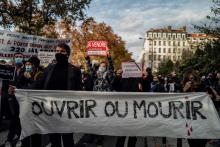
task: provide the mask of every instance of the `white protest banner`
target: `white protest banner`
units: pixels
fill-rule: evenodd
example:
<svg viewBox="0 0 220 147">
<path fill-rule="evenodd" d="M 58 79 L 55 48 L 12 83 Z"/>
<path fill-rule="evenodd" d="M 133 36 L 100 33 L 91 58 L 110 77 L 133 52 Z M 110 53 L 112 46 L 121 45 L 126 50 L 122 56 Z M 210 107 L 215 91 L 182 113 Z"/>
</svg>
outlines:
<svg viewBox="0 0 220 147">
<path fill-rule="evenodd" d="M 91 55 L 96 56 L 106 56 L 108 51 L 108 42 L 106 41 L 88 41 L 87 46 L 87 55 L 89 56 L 93 56 Z"/>
<path fill-rule="evenodd" d="M 122 62 L 122 71 L 123 69 L 122 78 L 123 78 L 136 77 L 134 78 L 142 77 L 142 67 L 141 63 L 131 62 Z"/>
<path fill-rule="evenodd" d="M 55 59 L 55 52 L 49 52 L 43 51 L 39 51 L 38 53 L 38 57 L 40 60 L 40 64 L 44 66 L 50 65 L 49 64 L 53 61 L 51 60 Z"/>
<path fill-rule="evenodd" d="M 27 90 L 16 90 L 16 97 L 20 105 L 20 119 L 22 128 L 21 139 L 35 133 L 45 134 L 50 133 L 68 133 L 72 132 L 79 133 L 83 133 L 118 136 L 163 136 L 177 138 L 195 138 L 220 139 L 220 120 L 212 101 L 206 93 L 144 93 L 124 92 L 120 93 L 116 92 L 93 92 L 67 91 Z"/>
<path fill-rule="evenodd" d="M 0 58 L 4 58 L 9 59 L 7 58 L 12 58 L 14 53 L 20 52 L 23 53 L 25 58 L 29 58 L 32 55 L 38 55 L 36 54 L 40 51 L 55 51 L 55 46 L 60 43 L 66 43 L 71 46 L 71 41 L 68 39 L 53 39 L 30 35 L 22 34 L 16 32 L 12 32 L 1 30 L 0 31 Z"/>
</svg>

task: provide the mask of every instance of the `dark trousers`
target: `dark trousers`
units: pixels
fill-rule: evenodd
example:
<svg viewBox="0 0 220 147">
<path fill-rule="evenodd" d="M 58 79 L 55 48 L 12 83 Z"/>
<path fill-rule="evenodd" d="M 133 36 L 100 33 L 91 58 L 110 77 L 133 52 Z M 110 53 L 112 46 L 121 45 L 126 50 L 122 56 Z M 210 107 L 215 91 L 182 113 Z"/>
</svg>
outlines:
<svg viewBox="0 0 220 147">
<path fill-rule="evenodd" d="M 34 134 L 34 135 L 29 136 L 23 139 L 22 142 L 22 147 L 42 147 L 42 135 L 38 134 Z"/>
<path fill-rule="evenodd" d="M 126 137 L 122 136 L 124 137 L 120 137 L 117 139 L 116 146 L 117 147 L 124 147 L 124 145 Z M 136 137 L 129 137 L 128 143 L 128 147 L 135 147 L 137 139 Z"/>
<path fill-rule="evenodd" d="M 10 109 L 11 115 L 11 119 L 9 127 L 8 139 L 7 140 L 11 141 L 15 139 L 15 136 L 17 136 L 16 139 L 20 137 L 21 130 L 21 126 L 19 116 L 19 105 L 15 97 L 13 96 L 12 96 L 8 98 L 8 101 Z"/>
<path fill-rule="evenodd" d="M 62 147 L 61 143 L 61 139 L 62 137 L 64 147 L 74 147 L 73 133 L 69 133 L 63 134 L 54 133 L 49 135 L 51 144 L 51 147 Z"/>
<path fill-rule="evenodd" d="M 205 147 L 207 143 L 208 140 L 206 139 L 189 139 L 187 140 L 190 147 Z"/>
</svg>

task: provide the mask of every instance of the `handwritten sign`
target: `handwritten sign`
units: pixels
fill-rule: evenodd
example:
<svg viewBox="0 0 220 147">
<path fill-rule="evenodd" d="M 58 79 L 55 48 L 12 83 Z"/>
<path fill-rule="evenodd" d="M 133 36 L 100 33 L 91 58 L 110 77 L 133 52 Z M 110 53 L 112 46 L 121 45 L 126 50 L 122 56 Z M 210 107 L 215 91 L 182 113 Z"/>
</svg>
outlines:
<svg viewBox="0 0 220 147">
<path fill-rule="evenodd" d="M 60 43 L 66 43 L 71 46 L 71 41 L 68 39 L 55 39 L 45 38 L 40 36 L 28 35 L 15 32 L 11 32 L 2 30 L 0 30 L 0 58 L 5 59 L 12 58 L 14 54 L 15 53 L 19 53 L 17 52 L 23 53 L 25 58 L 28 58 L 33 55 L 37 55 L 39 51 L 50 51 L 54 52 L 55 50 L 56 45 Z"/>
<path fill-rule="evenodd" d="M 106 56 L 107 54 L 108 49 L 108 45 L 107 41 L 89 41 L 87 44 L 87 55 L 89 56 L 93 55 L 94 56 Z"/>
<path fill-rule="evenodd" d="M 123 71 L 122 76 L 123 78 L 136 77 L 134 78 L 142 77 L 142 68 L 141 63 L 129 62 L 123 62 L 122 65 L 122 69 Z"/>
<path fill-rule="evenodd" d="M 16 97 L 20 105 L 20 117 L 22 129 L 21 137 L 23 138 L 32 134 L 39 133 L 39 134 L 58 133 L 82 133 L 119 136 L 163 136 L 177 138 L 193 138 L 220 139 L 220 120 L 212 101 L 206 93 L 146 93 L 124 92 L 86 92 L 74 91 L 28 90 L 16 90 Z"/>
</svg>

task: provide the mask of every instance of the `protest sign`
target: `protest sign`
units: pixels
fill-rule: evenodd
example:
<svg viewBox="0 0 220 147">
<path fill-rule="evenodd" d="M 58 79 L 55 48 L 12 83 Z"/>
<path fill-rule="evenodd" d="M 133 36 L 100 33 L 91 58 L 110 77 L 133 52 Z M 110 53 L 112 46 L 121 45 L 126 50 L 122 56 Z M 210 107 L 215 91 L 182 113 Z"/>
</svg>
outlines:
<svg viewBox="0 0 220 147">
<path fill-rule="evenodd" d="M 178 138 L 195 138 L 220 139 L 220 120 L 212 101 L 206 93 L 145 93 L 123 92 L 119 93 L 115 92 L 93 92 L 67 91 L 27 90 L 16 90 L 16 97 L 20 105 L 20 119 L 22 128 L 21 139 L 35 133 L 43 134 L 52 133 L 69 133 L 73 132 L 78 133 L 82 133 L 119 136 L 158 136 Z"/>
<path fill-rule="evenodd" d="M 0 65 L 0 79 L 9 80 L 13 80 L 15 75 L 15 67 L 14 66 L 4 65 Z"/>
<path fill-rule="evenodd" d="M 28 58 L 33 55 L 37 55 L 39 51 L 55 51 L 55 46 L 60 43 L 66 43 L 71 46 L 71 41 L 68 39 L 54 39 L 46 38 L 38 36 L 22 34 L 14 32 L 4 31 L 5 30 L 0 30 L 0 58 L 5 59 L 12 58 L 14 53 L 18 53 L 19 52 L 23 53 L 25 58 Z"/>
<path fill-rule="evenodd" d="M 135 78 L 142 77 L 142 67 L 141 63 L 131 62 L 123 62 L 122 65 L 123 74 L 122 72 L 122 78 L 126 78 L 133 77 Z"/>
<path fill-rule="evenodd" d="M 51 52 L 39 51 L 38 53 L 38 57 L 40 60 L 40 64 L 44 66 L 48 66 L 51 62 L 52 64 L 52 60 L 55 59 L 55 52 Z"/>
<path fill-rule="evenodd" d="M 93 55 L 94 56 L 106 56 L 108 51 L 108 45 L 107 41 L 88 41 L 87 46 L 87 55 L 89 56 Z"/>
</svg>

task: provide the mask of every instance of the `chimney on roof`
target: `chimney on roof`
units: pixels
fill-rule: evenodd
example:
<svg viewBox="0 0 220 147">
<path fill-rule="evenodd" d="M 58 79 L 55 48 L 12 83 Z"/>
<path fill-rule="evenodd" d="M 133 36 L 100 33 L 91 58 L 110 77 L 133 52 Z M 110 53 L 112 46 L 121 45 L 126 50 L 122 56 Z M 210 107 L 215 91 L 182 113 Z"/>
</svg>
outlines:
<svg viewBox="0 0 220 147">
<path fill-rule="evenodd" d="M 187 32 L 186 31 L 186 26 L 183 26 L 182 30 L 183 28 L 183 31 Z"/>
<path fill-rule="evenodd" d="M 168 30 L 171 30 L 173 28 L 170 26 L 168 26 Z"/>
</svg>

